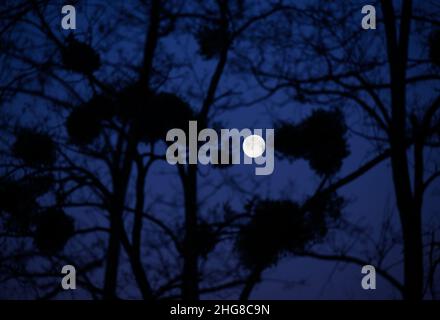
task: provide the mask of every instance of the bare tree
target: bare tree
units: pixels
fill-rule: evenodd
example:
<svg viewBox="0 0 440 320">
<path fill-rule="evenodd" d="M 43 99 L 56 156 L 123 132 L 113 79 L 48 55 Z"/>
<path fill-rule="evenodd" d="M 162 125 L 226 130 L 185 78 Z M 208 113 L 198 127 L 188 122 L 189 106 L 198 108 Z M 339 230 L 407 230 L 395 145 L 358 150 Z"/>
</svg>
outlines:
<svg viewBox="0 0 440 320">
<path fill-rule="evenodd" d="M 438 111 L 440 106 L 438 92 L 438 4 L 428 1 L 416 4 L 409 0 L 399 2 L 381 1 L 374 4 L 378 11 L 378 30 L 361 30 L 360 3 L 313 1 L 306 5 L 287 9 L 283 33 L 275 28 L 269 29 L 262 42 L 278 50 L 279 54 L 270 58 L 262 54 L 252 68 L 256 78 L 270 94 L 282 91 L 301 103 L 320 105 L 328 107 L 343 106 L 345 110 L 360 110 L 365 122 L 352 128 L 352 132 L 374 143 L 378 156 L 346 178 L 356 177 L 388 158 L 391 164 L 395 195 L 401 226 L 401 233 L 403 241 L 404 277 L 402 283 L 384 272 L 380 273 L 401 291 L 405 299 L 422 299 L 427 280 L 424 275 L 429 266 L 424 263 L 427 252 L 424 248 L 423 201 L 427 190 L 439 175 L 437 157 L 429 157 L 430 152 L 438 152 Z M 320 259 L 338 260 L 361 265 L 368 261 L 344 255 L 327 255 L 314 252 L 307 252 L 303 254 Z M 336 187 L 347 180 L 343 179 L 335 183 L 328 180 L 328 188 Z M 290 155 L 299 157 L 291 151 Z M 289 155 L 289 150 L 282 150 Z"/>
<path fill-rule="evenodd" d="M 438 264 L 438 237 L 435 227 L 422 229 L 423 196 L 439 175 L 436 157 L 428 157 L 428 152 L 439 147 L 438 106 L 438 5 L 426 2 L 417 6 L 406 0 L 398 6 L 390 0 L 375 4 L 381 11 L 377 30 L 363 31 L 360 26 L 360 3 L 312 1 L 306 4 L 277 0 L 264 2 L 215 0 L 209 1 L 159 0 L 112 3 L 98 1 L 78 6 L 78 30 L 67 31 L 60 29 L 60 2 L 42 0 L 2 5 L 0 13 L 0 110 L 1 114 L 0 175 L 0 282 L 6 291 L 38 298 L 52 298 L 62 293 L 58 280 L 62 264 L 77 265 L 78 282 L 86 295 L 96 299 L 134 298 L 195 300 L 210 294 L 249 299 L 256 285 L 264 280 L 263 272 L 286 257 L 303 256 L 358 265 L 375 264 L 378 272 L 408 299 L 420 299 L 426 294 L 436 297 L 436 271 Z M 304 199 L 263 196 L 262 188 L 252 177 L 229 174 L 231 167 L 182 164 L 172 167 L 165 162 L 166 132 L 173 127 L 187 130 L 188 120 L 197 120 L 199 128 L 217 128 L 227 114 L 248 106 L 256 110 L 265 104 L 291 106 L 305 104 L 314 107 L 309 116 L 297 122 L 285 121 L 285 113 L 273 109 L 278 159 L 305 159 L 318 180 L 315 190 Z M 346 202 L 338 191 L 384 162 L 390 160 L 401 229 L 398 237 L 387 215 L 371 257 L 358 256 L 347 248 L 332 246 L 332 237 L 347 237 L 355 241 L 370 239 L 363 227 L 350 223 L 343 214 Z M 342 163 L 349 157 L 349 131 L 374 144 L 374 156 L 351 172 L 341 174 Z M 391 251 L 402 239 L 405 276 L 401 282 L 383 262 Z M 358 113 L 364 122 L 358 127 L 353 124 L 349 115 Z"/>
</svg>

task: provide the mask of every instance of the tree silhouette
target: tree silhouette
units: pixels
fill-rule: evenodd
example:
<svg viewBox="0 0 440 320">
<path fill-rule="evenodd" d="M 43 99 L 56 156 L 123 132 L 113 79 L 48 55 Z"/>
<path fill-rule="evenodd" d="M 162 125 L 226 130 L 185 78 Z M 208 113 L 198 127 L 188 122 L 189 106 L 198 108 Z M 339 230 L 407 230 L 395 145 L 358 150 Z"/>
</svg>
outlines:
<svg viewBox="0 0 440 320">
<path fill-rule="evenodd" d="M 272 93 L 287 89 L 293 90 L 295 99 L 304 103 L 332 106 L 342 105 L 360 111 L 364 120 L 353 132 L 375 144 L 375 152 L 379 155 L 371 161 L 372 167 L 388 156 L 391 166 L 396 202 L 398 210 L 403 244 L 404 278 L 402 283 L 386 276 L 394 286 L 400 290 L 406 299 L 422 299 L 433 278 L 427 279 L 424 274 L 432 274 L 432 264 L 425 264 L 426 246 L 433 246 L 426 243 L 424 234 L 431 232 L 428 227 L 423 225 L 423 203 L 427 189 L 439 175 L 435 157 L 427 157 L 428 152 L 438 152 L 438 138 L 435 133 L 438 121 L 439 98 L 438 91 L 437 35 L 438 31 L 438 4 L 428 1 L 419 4 L 409 0 L 397 4 L 390 1 L 377 1 L 374 6 L 378 9 L 378 29 L 373 31 L 360 31 L 357 17 L 358 3 L 335 2 L 330 4 L 319 1 L 304 7 L 289 26 L 299 32 L 287 33 L 284 39 L 278 29 L 274 47 L 280 47 L 290 39 L 292 46 L 286 45 L 279 57 L 290 56 L 291 67 L 279 64 L 277 58 L 273 58 L 274 63 L 254 67 L 254 74 L 266 89 Z M 313 257 L 357 263 L 364 259 L 334 255 L 328 256 L 312 253 Z M 298 146 L 291 145 L 283 149 L 295 157 L 304 157 Z M 294 135 L 298 128 L 282 127 L 283 131 Z M 424 99 L 412 98 L 423 94 Z M 312 29 L 304 30 L 309 25 L 313 25 Z M 363 174 L 365 166 L 358 171 Z"/>
<path fill-rule="evenodd" d="M 112 3 L 101 1 L 79 5 L 77 30 L 61 30 L 59 2 L 44 0 L 0 4 L 0 259 L 0 286 L 5 297 L 54 298 L 63 294 L 59 281 L 62 266 L 69 263 L 77 267 L 78 296 L 99 299 L 131 298 L 196 300 L 208 296 L 249 299 L 257 285 L 264 281 L 264 273 L 283 259 L 299 256 L 361 265 L 370 264 L 408 299 L 435 298 L 438 257 L 438 238 L 433 227 L 429 240 L 422 232 L 423 199 L 426 191 L 440 174 L 426 150 L 437 150 L 440 136 L 438 110 L 438 4 L 416 5 L 404 0 L 399 8 L 386 1 L 377 4 L 381 14 L 376 31 L 360 31 L 360 3 L 313 1 L 269 1 L 262 3 L 242 0 L 178 1 L 153 0 Z M 181 164 L 172 167 L 165 162 L 166 134 L 172 127 L 187 130 L 189 120 L 197 120 L 199 128 L 228 128 L 236 119 L 253 121 L 240 112 L 245 107 L 258 111 L 267 104 L 273 117 L 263 127 L 274 127 L 277 161 L 293 164 L 299 159 L 306 160 L 316 181 L 309 181 L 315 190 L 300 199 L 295 190 L 279 186 L 275 193 L 264 193 L 270 177 L 260 179 L 246 173 L 244 166 Z M 403 281 L 380 263 L 388 251 L 377 245 L 373 257 L 360 258 L 350 251 L 323 250 L 332 237 L 364 238 L 364 227 L 349 225 L 346 209 L 349 201 L 339 190 L 389 159 L 401 225 L 405 274 Z M 350 158 L 352 134 L 374 143 L 374 157 L 349 173 L 343 170 L 344 161 Z M 311 111 L 297 120 L 277 107 L 310 106 Z M 390 245 L 392 224 L 384 218 L 382 246 Z M 363 122 L 360 126 L 352 121 L 353 114 L 361 114 Z"/>
</svg>

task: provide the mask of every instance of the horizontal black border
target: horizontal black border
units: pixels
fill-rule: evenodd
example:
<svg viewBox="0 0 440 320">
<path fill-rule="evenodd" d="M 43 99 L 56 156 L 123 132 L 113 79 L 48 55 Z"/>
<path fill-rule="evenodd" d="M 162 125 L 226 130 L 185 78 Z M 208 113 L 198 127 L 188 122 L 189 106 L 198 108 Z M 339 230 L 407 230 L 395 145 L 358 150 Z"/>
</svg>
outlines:
<svg viewBox="0 0 440 320">
<path fill-rule="evenodd" d="M 436 319 L 440 312 L 440 301 L 425 301 L 417 302 L 395 301 L 289 301 L 259 300 L 243 302 L 237 301 L 198 301 L 194 302 L 170 301 L 147 302 L 141 301 L 70 301 L 66 300 L 50 301 L 17 301 L 8 300 L 0 302 L 0 318 L 5 319 L 12 317 L 16 318 L 21 316 L 45 319 L 52 318 L 58 319 L 73 318 L 80 320 L 88 320 L 93 318 L 102 319 L 119 319 L 123 320 L 140 319 L 261 319 L 313 319 L 318 316 L 354 319 L 364 318 L 377 319 L 388 315 L 392 319 L 403 317 L 413 316 L 418 319 L 431 318 Z M 226 306 L 241 305 L 270 305 L 270 314 L 251 315 L 245 314 L 227 314 L 215 315 L 213 311 L 216 305 L 222 305 L 227 310 Z M 204 307 L 205 311 L 201 318 L 194 315 L 171 315 L 171 307 L 181 306 Z M 208 308 L 212 312 L 207 312 Z"/>
</svg>

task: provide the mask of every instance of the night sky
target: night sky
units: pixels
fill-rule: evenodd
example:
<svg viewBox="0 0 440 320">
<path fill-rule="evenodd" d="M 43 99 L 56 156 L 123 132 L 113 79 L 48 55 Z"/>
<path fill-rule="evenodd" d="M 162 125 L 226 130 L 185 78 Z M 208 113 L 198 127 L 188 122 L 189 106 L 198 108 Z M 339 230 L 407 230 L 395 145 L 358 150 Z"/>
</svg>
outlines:
<svg viewBox="0 0 440 320">
<path fill-rule="evenodd" d="M 346 134 L 350 155 L 344 159 L 341 169 L 329 179 L 334 182 L 352 172 L 383 150 L 387 143 L 370 139 L 371 135 L 381 136 L 363 111 L 343 99 L 326 104 L 312 99 L 305 102 L 295 98 L 295 88 L 287 86 L 269 95 L 267 89 L 256 79 L 252 65 L 259 70 L 276 73 L 281 65 L 285 72 L 306 77 L 326 70 L 325 64 L 300 62 L 303 49 L 300 44 L 287 41 L 315 30 L 316 26 L 299 26 L 307 17 L 294 12 L 290 14 L 277 13 L 248 29 L 232 48 L 217 89 L 217 99 L 209 113 L 208 127 L 264 129 L 275 128 L 280 121 L 298 123 L 309 117 L 315 109 L 332 110 L 336 107 L 343 112 L 348 129 Z M 32 89 L 76 106 L 90 99 L 101 87 L 90 85 L 91 80 L 82 74 L 63 69 L 58 50 L 52 39 L 28 22 L 41 23 L 31 8 L 13 27 L 6 27 L 6 21 L 0 24 L 6 31 L 1 34 L 0 41 L 13 43 L 21 54 L 38 62 L 33 66 L 12 53 L 14 49 L 2 47 L 0 83 L 2 94 L 0 102 L 2 163 L 20 164 L 7 154 L 15 140 L 16 129 L 21 126 L 38 128 L 50 132 L 60 141 L 66 142 L 65 120 L 71 110 L 18 90 L 7 100 L 5 87 L 13 83 L 20 89 Z M 42 11 L 53 36 L 61 42 L 70 34 L 90 45 L 100 54 L 101 66 L 92 76 L 118 91 L 137 78 L 142 64 L 150 1 L 75 1 L 77 30 L 63 30 L 60 26 L 62 1 L 42 1 Z M 268 176 L 254 176 L 255 165 L 238 164 L 226 169 L 199 165 L 198 186 L 199 213 L 202 220 L 214 223 L 221 215 L 225 203 L 236 212 L 241 212 L 248 201 L 256 198 L 304 202 L 319 186 L 321 179 L 304 159 L 288 159 L 277 153 L 274 172 Z M 314 248 L 321 252 L 331 252 L 335 247 L 344 248 L 351 254 L 370 261 L 376 249 L 375 244 L 383 238 L 383 222 L 388 219 L 393 232 L 385 231 L 390 238 L 400 236 L 400 225 L 392 178 L 391 164 L 389 158 L 337 191 L 347 201 L 341 215 L 347 230 L 333 228 Z M 401 299 L 401 294 L 379 275 L 376 290 L 363 290 L 361 286 L 361 265 L 319 260 L 288 254 L 263 272 L 261 281 L 250 295 L 250 299 Z M 172 92 L 187 102 L 196 114 L 200 110 L 218 59 L 207 59 L 202 56 L 194 32 L 204 19 L 180 18 L 170 33 L 160 38 L 156 49 L 153 67 L 152 87 L 158 92 Z M 159 159 L 149 168 L 145 185 L 145 209 L 173 229 L 179 238 L 183 238 L 184 194 L 177 168 Z M 336 1 L 327 7 L 355 12 L 348 19 L 357 23 L 359 46 L 365 46 L 365 56 L 380 53 L 386 58 L 384 29 L 379 1 Z M 159 286 L 163 275 L 171 276 L 180 270 L 183 261 L 168 242 L 158 251 L 163 235 L 151 225 L 144 223 L 141 250 L 145 269 L 153 284 Z M 31 299 L 44 295 L 45 289 L 27 289 L 32 285 L 18 277 L 8 279 L 8 269 L 2 259 L 12 252 L 32 250 L 32 240 L 27 236 L 16 241 L 2 236 L 0 260 L 0 299 L 22 298 Z M 225 241 L 204 259 L 199 264 L 208 270 L 215 284 L 235 273 L 243 275 L 246 270 L 235 267 L 237 252 L 234 241 Z M 108 236 L 102 232 L 73 236 L 59 254 L 70 257 L 79 264 L 105 254 Z M 108 227 L 108 214 L 103 209 L 65 206 L 65 212 L 75 219 L 75 228 Z M 430 230 L 440 227 L 439 205 L 440 186 L 436 180 L 426 192 L 423 207 L 423 226 Z M 141 298 L 125 252 L 121 250 L 117 293 L 122 298 Z M 216 1 L 167 1 L 166 8 L 176 12 L 198 12 L 206 17 L 217 9 Z M 439 79 L 415 86 L 408 94 L 409 107 L 438 95 Z M 395 245 L 386 255 L 382 263 L 394 277 L 401 280 L 403 276 L 402 245 Z M 360 22 L 362 5 L 376 3 L 378 23 L 377 30 L 362 30 Z M 58 270 L 63 261 L 43 256 L 25 261 L 25 270 Z M 79 156 L 76 163 L 89 168 L 109 187 L 112 182 L 103 163 Z M 425 35 L 417 33 L 417 24 L 410 34 L 411 43 L 410 54 L 424 60 L 427 54 Z M 244 1 L 250 8 L 237 23 L 270 7 L 275 1 L 260 2 Z M 78 282 L 78 290 L 58 293 L 54 299 L 93 298 Z M 216 293 L 201 294 L 202 299 L 237 299 L 239 287 Z M 105 267 L 105 263 L 87 274 L 96 287 L 102 287 Z M 414 1 L 414 6 L 420 9 L 440 10 L 438 1 Z M 425 160 L 434 168 L 439 159 L 438 149 L 428 149 Z M 86 188 L 75 193 L 75 199 L 89 199 L 93 202 L 97 199 Z M 300 8 L 320 1 L 281 1 Z M 132 182 L 128 187 L 126 203 L 131 204 L 135 196 L 135 187 Z M 41 280 L 55 288 L 61 277 L 56 275 Z M 127 211 L 124 215 L 125 228 L 129 231 L 134 220 Z M 155 147 L 156 154 L 164 154 L 166 147 L 162 140 Z M 47 205 L 55 200 L 56 195 L 46 195 L 41 201 Z M 391 95 L 384 89 L 379 97 L 388 104 Z M 15 3 L 8 2 L 1 6 L 2 15 Z M 220 269 L 230 265 L 229 274 L 222 276 Z M 0 235 L 6 234 L 6 223 L 2 219 Z M 0 177 L 7 175 L 7 166 L 1 166 Z M 270 33 L 279 35 L 280 40 L 266 38 Z M 108 138 L 114 142 L 118 138 L 113 132 Z M 175 289 L 168 293 L 172 297 L 180 293 Z M 63 150 L 74 153 L 66 143 Z M 152 151 L 148 147 L 140 146 L 143 152 Z M 371 79 L 381 76 L 379 72 L 371 75 Z M 435 276 L 438 291 L 439 277 L 438 272 Z M 20 75 L 25 75 L 22 80 L 13 80 Z M 400 8 L 400 1 L 394 1 L 396 7 Z M 133 168 L 133 179 L 138 173 Z M 266 82 L 274 85 L 276 79 Z M 379 70 L 386 74 L 385 66 Z M 419 69 L 409 71 L 417 74 Z"/>
</svg>

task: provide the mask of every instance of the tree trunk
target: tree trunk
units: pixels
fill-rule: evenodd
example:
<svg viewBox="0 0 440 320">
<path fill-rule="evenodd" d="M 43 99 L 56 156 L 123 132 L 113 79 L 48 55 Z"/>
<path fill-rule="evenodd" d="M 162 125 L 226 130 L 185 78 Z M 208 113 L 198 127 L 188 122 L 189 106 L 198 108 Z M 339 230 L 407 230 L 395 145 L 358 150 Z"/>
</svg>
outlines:
<svg viewBox="0 0 440 320">
<path fill-rule="evenodd" d="M 261 279 L 261 275 L 263 271 L 264 268 L 258 267 L 255 268 L 255 269 L 251 271 L 251 272 L 246 280 L 245 285 L 243 288 L 239 298 L 240 301 L 248 301 L 253 290 L 258 283 Z"/>
<path fill-rule="evenodd" d="M 198 300 L 199 296 L 198 279 L 198 253 L 196 249 L 197 213 L 197 165 L 188 165 L 188 169 L 185 178 L 184 192 L 185 200 L 185 236 L 183 248 L 184 262 L 183 271 L 182 296 L 184 300 Z"/>
<path fill-rule="evenodd" d="M 412 9 L 412 0 L 402 0 L 402 6 L 400 22 L 398 26 L 392 1 L 381 0 L 385 26 L 388 58 L 391 83 L 391 120 L 389 132 L 391 151 L 391 160 L 394 189 L 402 227 L 404 263 L 404 299 L 413 300 L 421 300 L 423 293 L 423 253 L 421 227 L 421 206 L 417 196 L 419 187 L 416 183 L 413 191 L 411 187 L 410 170 L 407 153 L 408 140 L 406 94 L 406 74 L 408 58 L 410 30 Z M 421 178 L 415 171 L 416 180 Z"/>
<path fill-rule="evenodd" d="M 404 259 L 405 263 L 404 282 L 404 299 L 409 300 L 421 300 L 423 297 L 423 254 L 420 213 L 416 212 L 412 212 L 412 214 L 409 213 L 408 224 L 409 226 L 404 234 Z"/>
<path fill-rule="evenodd" d="M 119 265 L 120 247 L 120 237 L 117 216 L 118 212 L 110 212 L 110 236 L 107 254 L 105 275 L 104 282 L 104 294 L 103 298 L 107 300 L 111 300 L 116 298 L 116 290 L 118 270 Z"/>
<path fill-rule="evenodd" d="M 415 201 L 409 186 L 409 178 L 406 155 L 405 156 L 396 154 L 392 159 L 392 166 L 394 186 L 397 205 L 399 211 L 402 228 L 403 244 L 404 266 L 404 299 L 411 300 L 419 300 L 422 298 L 423 284 L 423 261 L 421 223 L 421 213 L 415 205 Z"/>
</svg>

